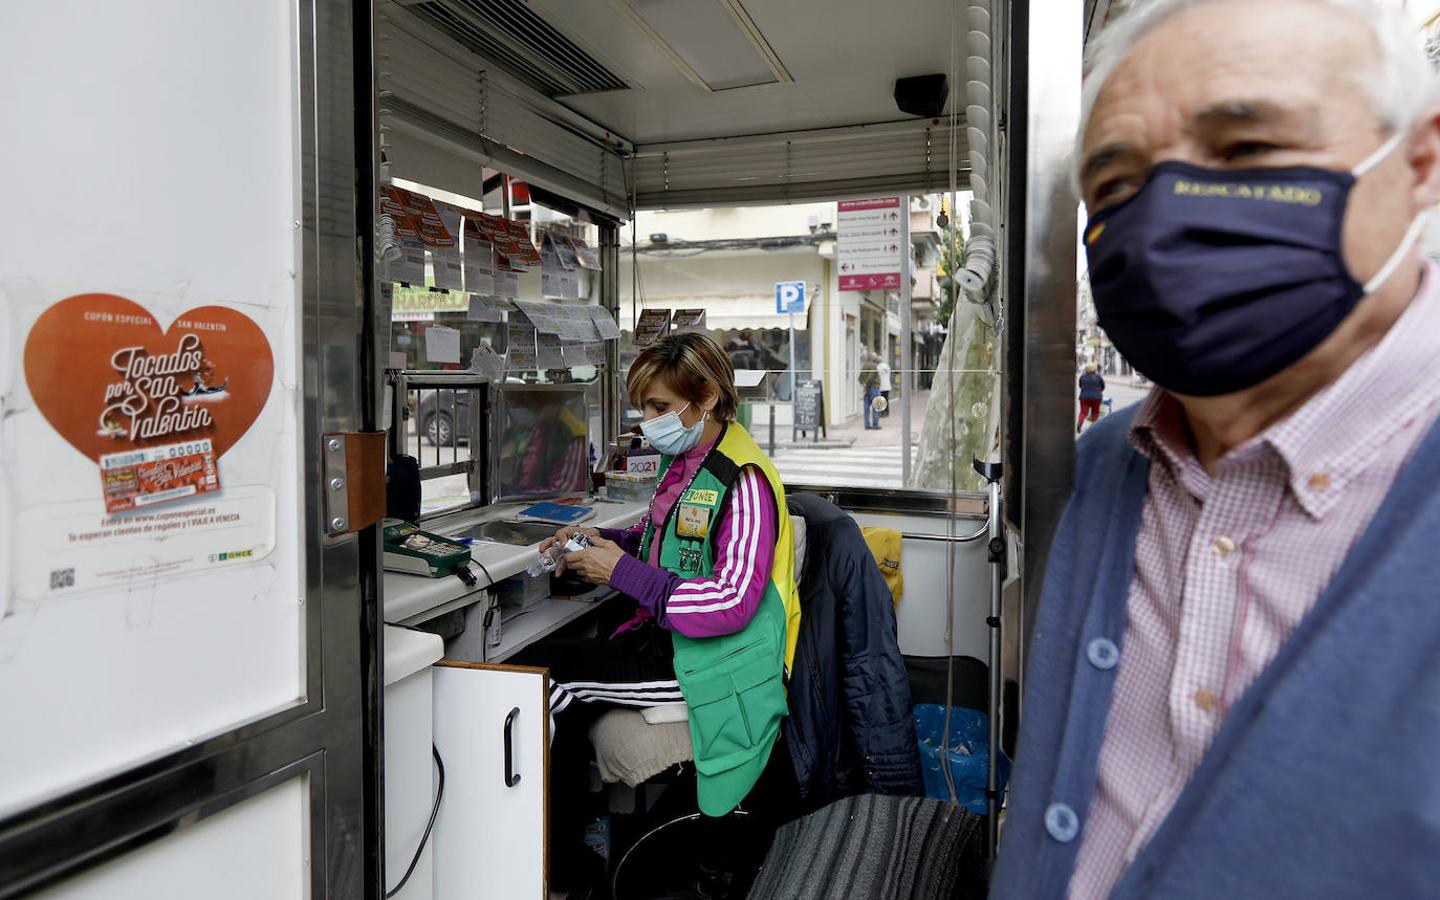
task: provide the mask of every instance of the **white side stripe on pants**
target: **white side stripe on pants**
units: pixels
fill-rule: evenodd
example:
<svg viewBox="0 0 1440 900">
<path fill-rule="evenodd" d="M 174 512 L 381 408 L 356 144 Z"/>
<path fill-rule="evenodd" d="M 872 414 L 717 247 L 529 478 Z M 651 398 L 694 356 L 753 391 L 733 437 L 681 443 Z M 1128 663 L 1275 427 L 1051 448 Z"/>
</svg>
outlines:
<svg viewBox="0 0 1440 900">
<path fill-rule="evenodd" d="M 565 710 L 573 701 L 606 703 L 615 705 L 641 708 L 683 702 L 684 698 L 676 680 L 619 683 L 585 682 L 553 683 L 549 698 L 551 734 L 552 740 L 557 727 L 555 716 Z"/>
</svg>

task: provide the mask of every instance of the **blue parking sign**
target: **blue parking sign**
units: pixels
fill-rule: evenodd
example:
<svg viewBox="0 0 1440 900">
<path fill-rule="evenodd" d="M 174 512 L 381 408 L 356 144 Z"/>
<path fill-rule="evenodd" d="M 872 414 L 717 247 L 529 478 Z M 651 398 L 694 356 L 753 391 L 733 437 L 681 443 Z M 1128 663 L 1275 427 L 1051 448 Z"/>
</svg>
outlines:
<svg viewBox="0 0 1440 900">
<path fill-rule="evenodd" d="M 805 314 L 805 282 L 801 281 L 776 282 L 776 302 L 777 314 Z"/>
</svg>

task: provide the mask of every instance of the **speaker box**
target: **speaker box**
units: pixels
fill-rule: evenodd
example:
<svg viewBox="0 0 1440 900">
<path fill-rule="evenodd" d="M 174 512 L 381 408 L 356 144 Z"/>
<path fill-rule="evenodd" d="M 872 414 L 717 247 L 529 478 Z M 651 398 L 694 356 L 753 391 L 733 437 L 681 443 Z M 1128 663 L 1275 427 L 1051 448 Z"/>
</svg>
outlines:
<svg viewBox="0 0 1440 900">
<path fill-rule="evenodd" d="M 895 80 L 894 97 L 900 111 L 910 115 L 927 118 L 936 118 L 942 115 L 948 95 L 947 75 L 939 74 L 907 77 Z"/>
</svg>

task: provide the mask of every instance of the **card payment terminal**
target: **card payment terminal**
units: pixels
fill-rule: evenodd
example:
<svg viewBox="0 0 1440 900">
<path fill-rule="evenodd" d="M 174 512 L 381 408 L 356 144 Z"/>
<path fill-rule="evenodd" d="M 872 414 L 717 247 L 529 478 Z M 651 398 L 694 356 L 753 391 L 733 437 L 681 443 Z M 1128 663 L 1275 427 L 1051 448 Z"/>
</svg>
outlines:
<svg viewBox="0 0 1440 900">
<path fill-rule="evenodd" d="M 418 525 L 394 518 L 387 518 L 382 521 L 384 546 L 383 565 L 384 569 L 439 578 L 453 574 L 470 575 L 468 564 L 471 559 L 471 551 L 469 547 L 439 535 L 421 530 Z"/>
</svg>

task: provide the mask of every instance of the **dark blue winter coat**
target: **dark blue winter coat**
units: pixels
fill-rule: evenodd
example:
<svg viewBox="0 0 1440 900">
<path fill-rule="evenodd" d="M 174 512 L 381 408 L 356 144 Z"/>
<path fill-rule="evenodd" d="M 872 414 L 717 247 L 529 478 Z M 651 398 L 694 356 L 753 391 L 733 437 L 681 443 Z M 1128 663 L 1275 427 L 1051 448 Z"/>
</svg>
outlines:
<svg viewBox="0 0 1440 900">
<path fill-rule="evenodd" d="M 806 552 L 799 583 L 802 613 L 800 632 L 789 685 L 789 713 L 783 727 L 805 808 L 815 808 L 857 793 L 918 794 L 923 792 L 907 671 L 898 646 L 896 618 L 890 590 L 856 522 L 838 508 L 815 495 L 793 494 L 786 498 L 789 512 L 806 520 Z"/>
<path fill-rule="evenodd" d="M 1106 386 L 1103 377 L 1096 373 L 1082 373 L 1079 379 L 1080 399 L 1085 400 L 1102 400 Z"/>
</svg>

